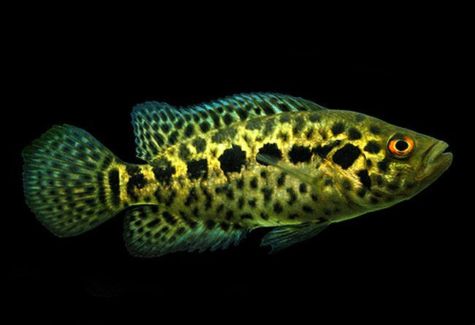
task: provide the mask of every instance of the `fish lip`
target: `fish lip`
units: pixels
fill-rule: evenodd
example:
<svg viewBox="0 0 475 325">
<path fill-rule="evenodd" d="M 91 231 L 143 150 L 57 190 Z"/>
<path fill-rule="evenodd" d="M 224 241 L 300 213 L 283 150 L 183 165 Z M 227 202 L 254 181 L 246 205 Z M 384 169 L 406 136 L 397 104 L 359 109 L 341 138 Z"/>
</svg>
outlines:
<svg viewBox="0 0 475 325">
<path fill-rule="evenodd" d="M 418 181 L 426 179 L 432 181 L 436 179 L 444 172 L 449 168 L 452 162 L 453 158 L 453 154 L 450 152 L 445 152 L 449 146 L 446 142 L 442 141 L 438 141 L 431 146 L 426 152 L 423 158 L 421 171 L 416 178 Z"/>
</svg>

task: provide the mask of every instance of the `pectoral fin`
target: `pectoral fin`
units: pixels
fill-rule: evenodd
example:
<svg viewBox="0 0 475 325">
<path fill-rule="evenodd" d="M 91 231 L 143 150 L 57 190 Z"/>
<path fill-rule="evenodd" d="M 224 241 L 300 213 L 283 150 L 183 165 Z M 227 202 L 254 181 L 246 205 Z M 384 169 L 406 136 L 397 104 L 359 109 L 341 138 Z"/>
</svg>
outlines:
<svg viewBox="0 0 475 325">
<path fill-rule="evenodd" d="M 326 222 L 318 223 L 309 222 L 296 225 L 283 226 L 277 227 L 264 236 L 261 242 L 261 246 L 271 246 L 271 254 L 279 251 L 299 242 L 304 241 L 311 238 L 315 236 L 328 226 L 331 223 L 327 221 Z"/>
<path fill-rule="evenodd" d="M 285 163 L 281 161 L 275 157 L 263 154 L 257 154 L 256 159 L 261 162 L 265 163 L 265 164 L 273 166 L 280 169 L 289 175 L 298 179 L 302 182 L 312 185 L 312 181 L 314 177 L 308 173 L 307 173 L 305 169 L 301 167 L 296 167 Z"/>
</svg>

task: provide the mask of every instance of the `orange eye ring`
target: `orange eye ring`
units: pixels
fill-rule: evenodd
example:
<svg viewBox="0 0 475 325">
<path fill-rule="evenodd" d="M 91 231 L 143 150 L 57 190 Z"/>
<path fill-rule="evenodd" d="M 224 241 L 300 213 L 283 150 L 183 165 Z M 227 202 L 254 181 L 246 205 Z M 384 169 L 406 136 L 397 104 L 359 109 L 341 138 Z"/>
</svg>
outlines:
<svg viewBox="0 0 475 325">
<path fill-rule="evenodd" d="M 391 154 L 392 154 L 397 158 L 406 158 L 413 151 L 415 144 L 413 139 L 407 136 L 397 136 L 395 137 L 389 141 L 388 145 L 388 149 Z"/>
</svg>

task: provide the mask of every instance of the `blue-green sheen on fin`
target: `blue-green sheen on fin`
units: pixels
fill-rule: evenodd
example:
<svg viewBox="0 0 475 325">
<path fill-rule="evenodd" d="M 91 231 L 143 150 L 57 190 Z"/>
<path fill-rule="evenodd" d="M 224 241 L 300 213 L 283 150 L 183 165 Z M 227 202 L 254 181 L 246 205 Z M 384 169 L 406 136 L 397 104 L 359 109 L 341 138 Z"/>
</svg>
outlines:
<svg viewBox="0 0 475 325">
<path fill-rule="evenodd" d="M 330 222 L 314 223 L 308 222 L 303 224 L 276 227 L 264 236 L 261 242 L 261 246 L 271 246 L 271 253 L 274 253 L 286 248 L 299 242 L 304 241 L 311 238 L 315 236 L 328 226 Z"/>
<path fill-rule="evenodd" d="M 218 100 L 190 107 L 176 108 L 166 103 L 160 102 L 147 102 L 135 106 L 132 113 L 132 122 L 136 139 L 137 155 L 140 159 L 150 162 L 164 149 L 191 137 L 217 129 L 226 127 L 233 123 L 245 120 L 249 118 L 293 111 L 313 111 L 325 109 L 317 104 L 301 98 L 271 93 L 251 93 L 231 96 Z"/>
<path fill-rule="evenodd" d="M 112 202 L 111 190 L 107 177 L 107 169 L 116 158 L 113 154 L 86 131 L 69 125 L 54 126 L 50 129 L 23 151 L 24 164 L 23 169 L 23 182 L 26 201 L 28 205 L 42 224 L 57 236 L 64 237 L 78 235 L 93 228 L 107 220 L 118 212 L 119 207 Z"/>
<path fill-rule="evenodd" d="M 195 251 L 202 252 L 208 250 L 214 251 L 220 249 L 225 249 L 232 245 L 236 245 L 247 235 L 245 230 L 228 229 L 224 230 L 219 224 L 207 225 L 205 221 L 196 221 L 186 220 L 182 217 L 178 217 L 172 214 L 160 206 L 140 206 L 126 211 L 126 216 L 124 230 L 124 238 L 128 249 L 131 254 L 136 256 L 149 257 L 161 256 L 170 253 L 182 251 L 186 251 L 190 252 Z"/>
</svg>

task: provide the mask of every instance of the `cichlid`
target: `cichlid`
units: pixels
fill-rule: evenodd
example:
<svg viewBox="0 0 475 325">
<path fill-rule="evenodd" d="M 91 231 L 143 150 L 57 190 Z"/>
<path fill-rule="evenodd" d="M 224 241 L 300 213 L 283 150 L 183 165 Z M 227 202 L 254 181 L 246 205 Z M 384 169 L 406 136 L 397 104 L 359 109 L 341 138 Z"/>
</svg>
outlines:
<svg viewBox="0 0 475 325">
<path fill-rule="evenodd" d="M 356 112 L 328 109 L 302 98 L 270 93 L 255 93 L 238 95 L 187 108 L 176 108 L 165 103 L 149 102 L 136 106 L 131 114 L 137 147 L 137 155 L 145 164 L 124 163 L 86 131 L 69 125 L 54 126 L 24 150 L 24 191 L 27 203 L 42 224 L 57 236 L 66 237 L 78 235 L 92 229 L 125 209 L 125 241 L 130 253 L 140 256 L 157 256 L 178 251 L 199 251 L 223 249 L 236 244 L 251 230 L 261 227 L 271 227 L 261 242 L 276 251 L 312 237 L 329 225 L 385 208 L 412 197 L 434 182 L 452 163 L 452 154 L 445 151 L 448 146 L 445 142 Z"/>
</svg>

